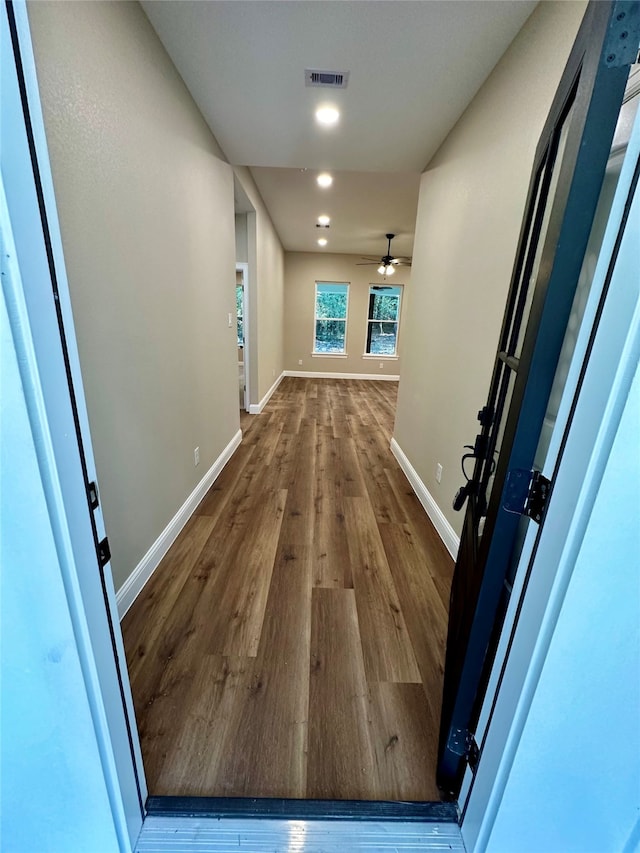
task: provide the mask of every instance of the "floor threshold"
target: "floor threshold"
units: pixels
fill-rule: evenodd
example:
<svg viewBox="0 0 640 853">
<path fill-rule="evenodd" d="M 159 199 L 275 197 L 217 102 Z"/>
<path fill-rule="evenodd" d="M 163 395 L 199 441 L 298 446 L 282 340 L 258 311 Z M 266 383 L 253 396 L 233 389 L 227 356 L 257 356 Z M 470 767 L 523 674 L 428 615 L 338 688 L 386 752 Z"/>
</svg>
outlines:
<svg viewBox="0 0 640 853">
<path fill-rule="evenodd" d="M 264 819 L 342 821 L 375 821 L 413 823 L 458 823 L 459 815 L 457 803 L 436 801 L 422 802 L 299 799 L 289 798 L 244 798 L 169 796 L 152 796 L 147 799 L 146 808 L 148 816 L 161 817 L 191 817 Z"/>
<path fill-rule="evenodd" d="M 420 803 L 406 802 L 345 801 L 190 797 L 150 797 L 147 803 L 148 812 L 134 853 L 247 853 L 341 853 L 428 853 L 432 851 L 465 853 L 456 804 L 435 802 Z"/>
</svg>

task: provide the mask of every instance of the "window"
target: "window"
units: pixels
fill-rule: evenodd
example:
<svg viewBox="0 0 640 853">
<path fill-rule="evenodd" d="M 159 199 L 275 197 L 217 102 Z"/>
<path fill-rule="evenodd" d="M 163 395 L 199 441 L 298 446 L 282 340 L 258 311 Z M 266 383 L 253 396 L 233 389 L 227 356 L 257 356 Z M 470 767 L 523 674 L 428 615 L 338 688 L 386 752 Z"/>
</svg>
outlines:
<svg viewBox="0 0 640 853">
<path fill-rule="evenodd" d="M 334 283 L 316 282 L 314 329 L 314 354 L 346 354 L 346 334 L 348 295 L 348 283 Z"/>
<path fill-rule="evenodd" d="M 402 286 L 372 285 L 369 289 L 369 301 L 366 345 L 365 354 L 393 356 L 397 356 L 397 342 Z"/>
</svg>

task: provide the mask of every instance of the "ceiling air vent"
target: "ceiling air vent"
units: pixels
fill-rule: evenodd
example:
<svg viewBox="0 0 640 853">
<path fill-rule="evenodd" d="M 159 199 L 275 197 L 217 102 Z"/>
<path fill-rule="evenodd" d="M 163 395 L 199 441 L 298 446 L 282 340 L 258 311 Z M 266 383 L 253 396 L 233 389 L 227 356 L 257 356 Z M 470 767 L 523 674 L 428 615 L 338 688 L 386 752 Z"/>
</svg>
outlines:
<svg viewBox="0 0 640 853">
<path fill-rule="evenodd" d="M 305 87 L 314 87 L 337 88 L 343 89 L 347 87 L 350 72 L 346 71 L 329 71 L 310 69 L 305 69 Z"/>
</svg>

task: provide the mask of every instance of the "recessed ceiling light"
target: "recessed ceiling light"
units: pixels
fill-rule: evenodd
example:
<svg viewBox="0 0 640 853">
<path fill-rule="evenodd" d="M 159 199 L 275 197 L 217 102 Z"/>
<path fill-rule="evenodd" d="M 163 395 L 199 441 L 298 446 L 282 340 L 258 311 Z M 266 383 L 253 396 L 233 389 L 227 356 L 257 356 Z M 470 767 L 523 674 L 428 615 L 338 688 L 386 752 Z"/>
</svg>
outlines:
<svg viewBox="0 0 640 853">
<path fill-rule="evenodd" d="M 318 245 L 323 247 L 327 245 L 327 239 L 323 238 L 319 238 L 317 241 Z"/>
<path fill-rule="evenodd" d="M 339 111 L 335 107 L 326 105 L 317 109 L 315 115 L 317 121 L 324 126 L 330 127 L 334 125 L 338 122 L 340 115 Z"/>
<path fill-rule="evenodd" d="M 319 225 L 325 226 L 329 225 L 330 221 L 330 217 L 327 215 L 320 215 L 317 220 Z"/>
<path fill-rule="evenodd" d="M 328 188 L 332 184 L 333 180 L 332 176 L 328 173 L 322 173 L 317 176 L 317 182 L 320 187 L 324 188 Z"/>
</svg>

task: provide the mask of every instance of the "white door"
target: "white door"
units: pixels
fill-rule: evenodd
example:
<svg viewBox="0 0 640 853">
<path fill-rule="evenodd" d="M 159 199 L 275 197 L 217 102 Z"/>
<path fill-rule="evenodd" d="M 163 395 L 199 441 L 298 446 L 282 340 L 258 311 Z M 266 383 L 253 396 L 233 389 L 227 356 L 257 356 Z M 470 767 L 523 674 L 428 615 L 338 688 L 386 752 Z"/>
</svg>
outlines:
<svg viewBox="0 0 640 853">
<path fill-rule="evenodd" d="M 56 471 L 56 480 L 44 478 L 50 514 L 61 519 L 57 545 L 59 552 L 69 549 L 65 581 L 79 650 L 92 706 L 92 712 L 116 823 L 120 825 L 121 838 L 134 845 L 142 824 L 147 793 L 111 573 L 90 436 L 43 124 L 25 4 L 2 5 L 1 168 L 21 285 L 10 301 L 14 335 L 32 341 L 33 370 L 38 374 L 44 411 L 37 413 L 46 425 L 51 444 L 40 446 L 41 468 Z"/>
</svg>

